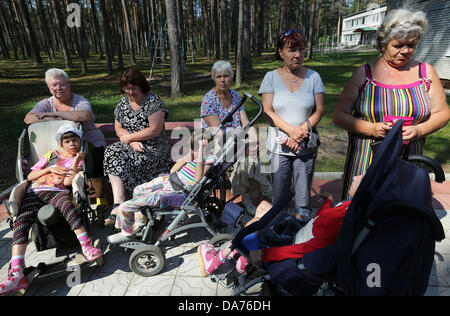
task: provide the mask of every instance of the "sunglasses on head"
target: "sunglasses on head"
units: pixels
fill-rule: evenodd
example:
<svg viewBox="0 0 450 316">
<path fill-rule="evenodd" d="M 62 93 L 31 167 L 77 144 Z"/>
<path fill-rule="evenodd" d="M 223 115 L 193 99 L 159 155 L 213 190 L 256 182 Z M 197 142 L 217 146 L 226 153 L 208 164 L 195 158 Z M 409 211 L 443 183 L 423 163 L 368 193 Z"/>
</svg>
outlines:
<svg viewBox="0 0 450 316">
<path fill-rule="evenodd" d="M 280 41 L 284 39 L 284 38 L 289 36 L 293 34 L 294 32 L 300 34 L 301 36 L 301 31 L 299 29 L 295 28 L 294 29 L 290 29 L 281 34 L 279 38 Z"/>
</svg>

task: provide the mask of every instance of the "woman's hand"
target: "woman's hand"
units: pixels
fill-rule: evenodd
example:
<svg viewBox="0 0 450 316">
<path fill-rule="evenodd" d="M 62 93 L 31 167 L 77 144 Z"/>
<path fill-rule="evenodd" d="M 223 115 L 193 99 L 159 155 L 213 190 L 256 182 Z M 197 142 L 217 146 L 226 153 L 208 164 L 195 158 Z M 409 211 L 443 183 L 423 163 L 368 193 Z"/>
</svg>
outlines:
<svg viewBox="0 0 450 316">
<path fill-rule="evenodd" d="M 60 119 L 58 112 L 43 112 L 41 113 L 36 113 L 35 115 L 38 120 L 44 120 L 45 118 L 50 119 Z"/>
<path fill-rule="evenodd" d="M 134 151 L 140 152 L 144 152 L 145 150 L 145 149 L 144 145 L 140 142 L 134 141 L 136 142 L 132 142 L 128 144 L 134 149 Z"/>
<path fill-rule="evenodd" d="M 120 142 L 127 144 L 131 144 L 130 133 L 123 133 L 119 138 Z"/>
<path fill-rule="evenodd" d="M 293 127 L 289 133 L 288 133 L 290 138 L 295 141 L 299 143 L 301 143 L 304 139 L 308 137 L 308 130 L 303 128 L 303 126 L 299 127 Z"/>
<path fill-rule="evenodd" d="M 377 123 L 372 123 L 372 136 L 375 138 L 384 138 L 392 127 L 392 123 L 384 122 L 375 122 Z"/>
<path fill-rule="evenodd" d="M 288 147 L 292 152 L 297 153 L 300 148 L 300 142 L 298 142 L 292 139 L 293 138 L 288 138 L 287 142 L 284 145 Z"/>
<path fill-rule="evenodd" d="M 422 135 L 420 127 L 416 125 L 412 126 L 403 126 L 402 133 L 402 137 L 404 142 L 407 142 L 415 140 L 421 136 Z"/>
</svg>

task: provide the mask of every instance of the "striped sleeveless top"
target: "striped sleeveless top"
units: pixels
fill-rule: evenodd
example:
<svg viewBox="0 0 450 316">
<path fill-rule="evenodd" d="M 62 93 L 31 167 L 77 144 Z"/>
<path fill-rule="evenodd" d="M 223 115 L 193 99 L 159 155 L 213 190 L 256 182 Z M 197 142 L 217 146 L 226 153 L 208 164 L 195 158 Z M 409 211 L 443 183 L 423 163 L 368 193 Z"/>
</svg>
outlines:
<svg viewBox="0 0 450 316">
<path fill-rule="evenodd" d="M 353 116 L 371 122 L 383 122 L 385 115 L 401 116 L 413 118 L 413 125 L 416 125 L 428 119 L 430 115 L 430 102 L 428 94 L 431 80 L 426 76 L 426 64 L 422 63 L 419 66 L 419 80 L 410 84 L 402 85 L 388 85 L 375 81 L 372 77 L 369 64 L 364 65 L 366 74 L 366 79 L 360 88 L 360 92 L 354 108 Z M 349 133 L 349 141 L 344 172 L 342 195 L 342 200 L 349 199 L 348 192 L 353 177 L 364 173 L 371 164 L 373 155 L 370 145 L 378 139 L 371 137 L 358 134 Z M 404 146 L 402 155 L 417 154 L 422 154 L 425 141 L 425 138 L 421 138 Z"/>
</svg>

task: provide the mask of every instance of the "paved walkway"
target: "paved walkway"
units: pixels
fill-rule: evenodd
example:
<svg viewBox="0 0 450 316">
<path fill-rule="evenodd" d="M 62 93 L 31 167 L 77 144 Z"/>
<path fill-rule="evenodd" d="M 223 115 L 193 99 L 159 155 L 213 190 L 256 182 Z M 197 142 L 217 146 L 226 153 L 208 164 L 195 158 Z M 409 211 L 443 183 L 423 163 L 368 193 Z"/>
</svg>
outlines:
<svg viewBox="0 0 450 316">
<path fill-rule="evenodd" d="M 166 248 L 166 255 L 167 261 L 165 269 L 158 275 L 146 278 L 138 276 L 131 271 L 128 265 L 128 260 L 131 252 L 118 247 L 108 248 L 105 253 L 103 266 L 92 266 L 82 271 L 80 284 L 73 286 L 69 286 L 67 281 L 72 281 L 65 276 L 63 277 L 34 281 L 25 295 L 86 296 L 135 296 L 139 295 L 164 296 L 226 296 L 231 295 L 232 291 L 212 282 L 208 279 L 201 276 L 196 252 L 198 244 L 210 238 L 204 229 L 192 230 L 177 237 L 173 243 Z M 427 295 L 450 295 L 450 181 L 443 184 L 433 183 L 434 199 L 433 203 L 437 213 L 444 226 L 447 238 L 436 245 L 436 254 L 433 269 L 430 277 Z M 0 221 L 0 280 L 6 276 L 11 252 L 11 243 L 12 233 L 6 220 Z M 53 262 L 62 258 L 56 256 L 55 250 L 40 252 L 36 251 L 32 242 L 27 249 L 26 260 L 27 265 L 36 265 L 40 262 Z M 324 191 L 331 192 L 338 200 L 339 194 L 340 180 L 314 180 L 314 188 L 317 192 Z M 106 228 L 95 232 L 97 237 L 101 238 L 103 245 L 107 246 L 106 237 L 109 232 Z"/>
</svg>

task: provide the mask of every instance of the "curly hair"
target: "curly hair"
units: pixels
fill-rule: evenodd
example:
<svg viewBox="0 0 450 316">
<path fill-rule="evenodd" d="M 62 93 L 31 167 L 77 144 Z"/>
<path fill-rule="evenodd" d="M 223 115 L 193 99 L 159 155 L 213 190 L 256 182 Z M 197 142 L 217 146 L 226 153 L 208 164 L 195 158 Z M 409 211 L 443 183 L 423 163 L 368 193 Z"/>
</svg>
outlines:
<svg viewBox="0 0 450 316">
<path fill-rule="evenodd" d="M 377 33 L 377 49 L 381 52 L 384 47 L 388 44 L 390 40 L 394 38 L 399 40 L 403 40 L 412 36 L 418 36 L 419 39 L 425 33 L 428 26 L 428 21 L 424 12 L 420 11 L 412 12 L 406 9 L 397 9 L 389 12 L 385 17 Z"/>
</svg>

